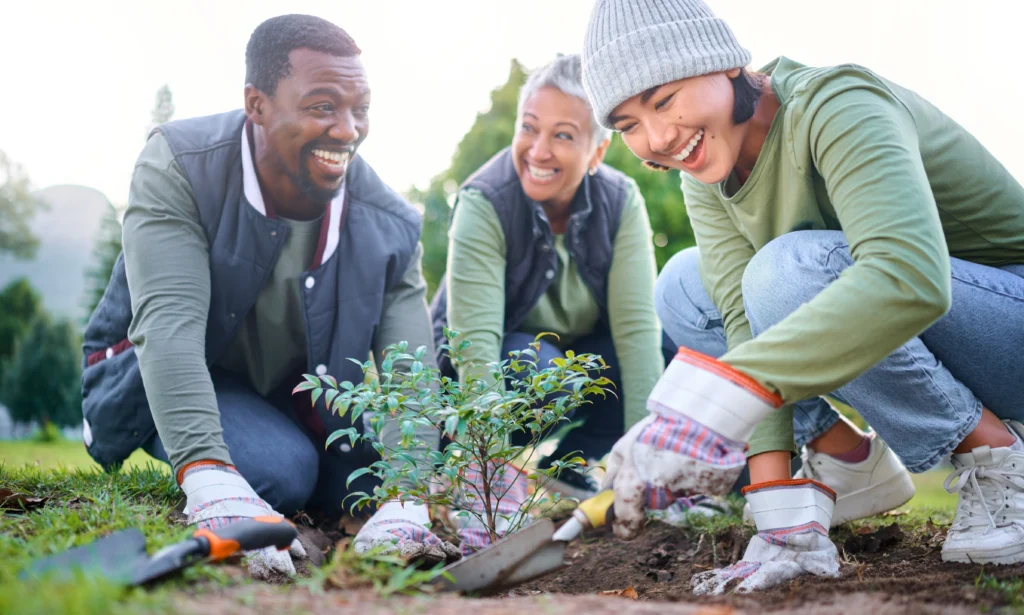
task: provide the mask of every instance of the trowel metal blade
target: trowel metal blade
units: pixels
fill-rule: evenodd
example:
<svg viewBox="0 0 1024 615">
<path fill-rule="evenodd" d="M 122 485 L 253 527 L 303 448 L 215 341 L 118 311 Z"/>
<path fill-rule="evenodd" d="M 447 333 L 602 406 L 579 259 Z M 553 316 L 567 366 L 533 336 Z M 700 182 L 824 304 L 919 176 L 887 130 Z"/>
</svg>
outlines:
<svg viewBox="0 0 1024 615">
<path fill-rule="evenodd" d="M 498 591 L 516 586 L 538 578 L 563 567 L 564 563 L 563 558 L 567 546 L 566 542 L 556 540 L 540 549 L 523 561 L 505 578 L 499 581 L 499 585 L 491 589 Z"/>
<path fill-rule="evenodd" d="M 544 518 L 480 551 L 446 567 L 443 571 L 452 576 L 451 580 L 442 578 L 440 589 L 450 591 L 481 592 L 488 589 L 493 590 L 505 584 L 507 578 L 514 573 L 518 576 L 517 567 L 541 549 L 551 544 L 555 526 L 551 520 Z"/>
</svg>

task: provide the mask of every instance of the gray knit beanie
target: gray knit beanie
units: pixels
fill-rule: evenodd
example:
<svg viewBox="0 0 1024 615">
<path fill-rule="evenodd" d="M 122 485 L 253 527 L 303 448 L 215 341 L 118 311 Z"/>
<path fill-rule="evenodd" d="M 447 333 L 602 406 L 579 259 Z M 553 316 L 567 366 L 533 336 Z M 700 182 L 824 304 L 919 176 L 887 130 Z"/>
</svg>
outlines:
<svg viewBox="0 0 1024 615">
<path fill-rule="evenodd" d="M 617 106 L 626 100 L 653 87 L 678 80 L 746 66 L 751 60 L 750 52 L 740 46 L 728 25 L 716 16 L 702 0 L 596 0 L 586 33 L 582 57 L 584 85 L 596 117 L 601 124 L 609 128 L 608 117 Z"/>
</svg>

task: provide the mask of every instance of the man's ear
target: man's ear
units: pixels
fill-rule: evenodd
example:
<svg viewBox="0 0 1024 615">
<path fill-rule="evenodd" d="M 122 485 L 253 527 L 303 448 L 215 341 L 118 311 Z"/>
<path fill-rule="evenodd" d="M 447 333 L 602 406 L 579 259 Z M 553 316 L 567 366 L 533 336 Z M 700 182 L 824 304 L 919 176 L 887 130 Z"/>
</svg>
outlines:
<svg viewBox="0 0 1024 615">
<path fill-rule="evenodd" d="M 729 79 L 734 79 L 738 77 L 742 72 L 742 68 L 734 68 L 724 72 Z"/>
<path fill-rule="evenodd" d="M 244 89 L 244 107 L 246 115 L 254 124 L 262 126 L 264 121 L 264 110 L 268 103 L 266 95 L 252 84 L 247 84 Z"/>
</svg>

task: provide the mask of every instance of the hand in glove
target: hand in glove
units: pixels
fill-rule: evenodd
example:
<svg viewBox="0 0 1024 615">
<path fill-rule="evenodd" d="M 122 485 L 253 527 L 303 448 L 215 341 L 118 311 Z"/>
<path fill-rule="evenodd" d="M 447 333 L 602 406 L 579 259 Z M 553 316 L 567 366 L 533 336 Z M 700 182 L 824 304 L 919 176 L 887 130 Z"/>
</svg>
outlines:
<svg viewBox="0 0 1024 615">
<path fill-rule="evenodd" d="M 691 579 L 693 594 L 723 594 L 730 584 L 738 581 L 737 591 L 748 592 L 769 588 L 806 574 L 828 577 L 839 577 L 839 557 L 837 549 L 828 536 L 835 500 L 835 492 L 810 478 L 762 483 L 748 486 L 743 490 L 751 509 L 758 531 L 749 543 L 742 560 L 728 567 L 698 574 Z"/>
<path fill-rule="evenodd" d="M 523 526 L 520 509 L 528 497 L 528 483 L 526 475 L 518 468 L 510 463 L 491 462 L 488 482 L 491 486 L 491 504 L 496 533 L 499 537 L 503 537 L 511 526 Z M 468 484 L 463 484 L 458 491 L 454 509 L 451 514 L 451 521 L 456 527 L 461 543 L 461 552 L 466 556 L 491 544 L 490 536 L 484 524 L 472 514 L 460 514 L 460 511 L 473 511 L 480 519 L 487 520 L 487 516 L 482 495 L 484 491 L 484 483 L 483 476 L 478 467 L 471 467 L 463 477 Z"/>
<path fill-rule="evenodd" d="M 728 492 L 744 467 L 746 444 L 759 420 L 782 404 L 782 400 L 749 377 L 714 359 L 682 347 L 660 379 L 649 397 L 647 405 L 652 414 L 634 426 L 615 444 L 608 458 L 604 487 L 615 490 L 615 535 L 627 540 L 637 537 L 646 522 L 646 509 L 662 509 L 670 506 L 676 497 L 694 494 L 721 495 Z"/>
<path fill-rule="evenodd" d="M 360 530 L 354 540 L 354 548 L 357 553 L 364 553 L 377 547 L 384 547 L 380 552 L 390 554 L 396 554 L 409 561 L 415 560 L 432 565 L 441 562 L 452 562 L 461 558 L 460 550 L 449 542 L 443 541 L 430 531 L 430 520 L 427 506 L 410 502 L 387 502 L 379 507 L 377 511 Z"/>
<path fill-rule="evenodd" d="M 179 472 L 179 482 L 187 498 L 185 513 L 190 524 L 197 524 L 199 528 L 212 530 L 242 519 L 268 515 L 282 517 L 257 495 L 247 482 L 234 467 L 217 462 L 203 462 L 189 464 Z M 305 557 L 307 553 L 296 538 L 288 550 L 279 551 L 273 547 L 247 552 L 245 560 L 252 578 L 268 580 L 279 574 L 294 575 L 296 571 L 291 557 Z"/>
</svg>

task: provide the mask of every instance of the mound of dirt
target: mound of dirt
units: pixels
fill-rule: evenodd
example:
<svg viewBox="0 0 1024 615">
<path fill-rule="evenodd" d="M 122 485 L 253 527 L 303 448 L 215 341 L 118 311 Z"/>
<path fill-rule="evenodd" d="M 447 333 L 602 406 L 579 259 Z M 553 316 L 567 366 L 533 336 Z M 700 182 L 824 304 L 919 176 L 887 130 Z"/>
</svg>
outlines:
<svg viewBox="0 0 1024 615">
<path fill-rule="evenodd" d="M 631 542 L 619 541 L 607 529 L 591 533 L 582 541 L 569 546 L 566 555 L 566 568 L 509 592 L 506 596 L 527 596 L 539 593 L 592 594 L 633 587 L 641 601 L 682 602 L 721 606 L 751 613 L 825 608 L 824 612 L 879 612 L 879 603 L 898 607 L 895 612 L 967 612 L 1006 605 L 1007 597 L 999 592 L 981 588 L 977 583 L 982 566 L 944 563 L 940 559 L 941 541 L 934 535 L 941 531 L 931 525 L 911 532 L 894 523 L 873 532 L 871 528 L 854 533 L 839 527 L 832 535 L 844 560 L 838 580 L 807 576 L 772 590 L 749 595 L 735 594 L 719 597 L 699 597 L 690 593 L 690 577 L 696 573 L 732 564 L 740 559 L 753 529 L 733 528 L 719 535 L 703 534 L 693 541 L 682 529 L 653 521 L 642 536 Z M 1024 572 L 1024 566 L 986 567 L 985 574 L 998 579 L 1019 578 Z"/>
</svg>

